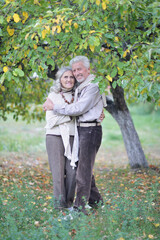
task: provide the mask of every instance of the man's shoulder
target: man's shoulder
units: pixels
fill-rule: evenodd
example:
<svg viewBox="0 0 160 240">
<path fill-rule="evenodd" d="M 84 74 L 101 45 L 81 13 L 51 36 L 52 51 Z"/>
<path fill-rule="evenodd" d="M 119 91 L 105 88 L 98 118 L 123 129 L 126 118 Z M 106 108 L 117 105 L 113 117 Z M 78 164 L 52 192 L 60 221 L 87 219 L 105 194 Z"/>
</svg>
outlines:
<svg viewBox="0 0 160 240">
<path fill-rule="evenodd" d="M 99 87 L 98 88 L 98 83 L 90 82 L 87 86 L 88 89 L 98 89 Z"/>
</svg>

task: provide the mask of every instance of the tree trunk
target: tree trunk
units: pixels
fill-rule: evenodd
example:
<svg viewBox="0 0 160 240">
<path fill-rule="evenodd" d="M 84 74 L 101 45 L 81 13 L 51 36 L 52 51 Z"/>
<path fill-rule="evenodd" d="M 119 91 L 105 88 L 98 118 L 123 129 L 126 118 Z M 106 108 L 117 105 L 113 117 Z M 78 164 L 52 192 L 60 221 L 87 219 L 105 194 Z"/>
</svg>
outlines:
<svg viewBox="0 0 160 240">
<path fill-rule="evenodd" d="M 112 116 L 117 122 L 120 127 L 122 134 L 126 150 L 131 168 L 133 169 L 142 168 L 147 168 L 148 164 L 143 151 L 140 141 L 133 122 L 128 108 L 124 98 L 124 91 L 121 87 L 117 86 L 116 85 L 116 89 L 112 88 L 113 100 L 115 101 L 113 101 L 107 97 L 107 105 L 106 109 Z"/>
</svg>

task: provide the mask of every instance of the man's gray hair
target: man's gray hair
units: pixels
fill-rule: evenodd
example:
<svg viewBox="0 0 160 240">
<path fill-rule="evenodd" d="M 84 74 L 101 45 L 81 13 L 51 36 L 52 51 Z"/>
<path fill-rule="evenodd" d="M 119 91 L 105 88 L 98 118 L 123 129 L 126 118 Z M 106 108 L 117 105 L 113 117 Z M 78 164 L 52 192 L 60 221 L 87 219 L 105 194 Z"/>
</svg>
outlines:
<svg viewBox="0 0 160 240">
<path fill-rule="evenodd" d="M 71 68 L 73 64 L 78 62 L 82 62 L 85 67 L 88 68 L 90 67 L 90 63 L 89 59 L 85 56 L 77 56 L 73 58 L 70 62 L 70 64 Z"/>
<path fill-rule="evenodd" d="M 62 67 L 58 70 L 56 74 L 56 78 L 54 82 L 52 87 L 50 89 L 51 93 L 53 91 L 57 93 L 58 93 L 60 92 L 62 87 L 61 86 L 61 81 L 60 81 L 63 74 L 67 71 L 72 71 L 72 68 L 69 66 L 64 66 Z"/>
</svg>

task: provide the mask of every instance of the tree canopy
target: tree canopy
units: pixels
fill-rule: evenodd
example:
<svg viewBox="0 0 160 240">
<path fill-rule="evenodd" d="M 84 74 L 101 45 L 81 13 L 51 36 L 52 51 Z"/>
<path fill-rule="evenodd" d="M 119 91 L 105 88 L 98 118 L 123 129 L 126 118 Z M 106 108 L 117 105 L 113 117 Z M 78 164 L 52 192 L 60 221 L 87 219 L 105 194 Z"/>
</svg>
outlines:
<svg viewBox="0 0 160 240">
<path fill-rule="evenodd" d="M 147 101 L 154 102 L 156 107 L 160 105 L 159 95 L 160 87 L 160 9 L 159 1 L 151 0 L 91 0 L 87 1 L 81 0 L 64 0 L 60 1 L 50 0 L 1 0 L 0 5 L 0 110 L 0 116 L 5 120 L 6 114 L 12 112 L 16 120 L 20 114 L 23 118 L 28 120 L 36 118 L 41 120 L 44 116 L 41 106 L 53 81 L 51 78 L 58 67 L 68 64 L 71 58 L 77 55 L 85 55 L 91 60 L 92 68 L 96 75 L 96 79 L 102 92 L 110 85 L 115 89 L 116 85 L 124 88 L 125 96 L 128 101 Z"/>
</svg>

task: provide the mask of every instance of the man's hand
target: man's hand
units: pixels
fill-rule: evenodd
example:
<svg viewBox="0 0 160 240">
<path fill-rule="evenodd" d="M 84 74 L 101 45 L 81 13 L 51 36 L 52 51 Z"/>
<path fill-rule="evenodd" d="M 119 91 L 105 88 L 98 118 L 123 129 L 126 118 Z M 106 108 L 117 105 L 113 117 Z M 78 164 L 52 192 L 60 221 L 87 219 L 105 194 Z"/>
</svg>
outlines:
<svg viewBox="0 0 160 240">
<path fill-rule="evenodd" d="M 48 98 L 47 99 L 43 105 L 43 107 L 44 111 L 53 110 L 54 109 L 54 105 L 52 101 Z"/>
<path fill-rule="evenodd" d="M 99 118 L 100 122 L 102 122 L 105 117 L 104 111 L 103 110 Z"/>
</svg>

